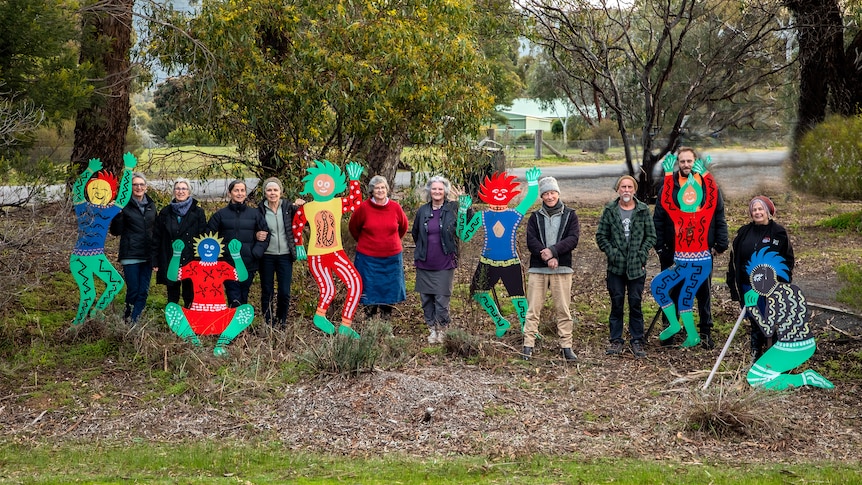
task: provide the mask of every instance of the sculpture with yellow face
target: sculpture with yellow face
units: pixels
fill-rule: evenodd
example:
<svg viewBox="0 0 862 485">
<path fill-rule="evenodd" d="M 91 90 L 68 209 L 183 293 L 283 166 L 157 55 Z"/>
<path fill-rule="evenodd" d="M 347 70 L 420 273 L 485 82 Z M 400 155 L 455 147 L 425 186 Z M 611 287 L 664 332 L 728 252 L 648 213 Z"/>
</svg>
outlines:
<svg viewBox="0 0 862 485">
<path fill-rule="evenodd" d="M 70 257 L 70 270 L 79 287 L 80 301 L 76 315 L 72 322 L 72 326 L 77 326 L 84 322 L 92 310 L 94 315 L 104 310 L 124 286 L 123 278 L 104 255 L 105 241 L 111 220 L 117 215 L 131 198 L 132 190 L 132 170 L 137 164 L 136 158 L 130 153 L 125 153 L 124 158 L 124 169 L 120 183 L 113 174 L 103 171 L 100 159 L 90 159 L 87 168 L 79 177 L 72 188 L 73 199 L 78 227 L 78 237 Z M 96 303 L 95 278 L 103 280 L 107 287 Z"/>
</svg>

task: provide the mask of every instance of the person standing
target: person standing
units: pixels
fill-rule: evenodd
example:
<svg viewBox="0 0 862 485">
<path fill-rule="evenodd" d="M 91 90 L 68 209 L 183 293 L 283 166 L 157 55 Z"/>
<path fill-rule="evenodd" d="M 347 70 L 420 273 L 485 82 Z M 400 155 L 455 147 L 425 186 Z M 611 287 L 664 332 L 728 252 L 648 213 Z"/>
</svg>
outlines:
<svg viewBox="0 0 862 485">
<path fill-rule="evenodd" d="M 530 360 L 547 292 L 550 290 L 554 316 L 556 324 L 562 356 L 568 363 L 578 360 L 572 349 L 572 338 L 573 322 L 570 309 L 572 278 L 573 280 L 572 251 L 577 247 L 580 233 L 579 219 L 574 209 L 565 206 L 559 197 L 559 185 L 554 177 L 544 177 L 539 182 L 539 190 L 542 201 L 542 207 L 532 213 L 527 223 L 526 238 L 527 246 L 531 254 L 528 273 L 527 298 L 528 307 L 524 330 L 523 359 Z"/>
<path fill-rule="evenodd" d="M 452 189 L 449 180 L 441 176 L 432 176 L 426 184 L 427 203 L 419 208 L 415 217 L 411 232 L 415 244 L 414 261 L 416 272 L 415 290 L 419 293 L 425 322 L 429 329 L 428 343 L 442 343 L 443 339 L 451 320 L 449 312 L 451 296 L 454 284 L 454 274 L 458 264 L 459 240 L 457 233 L 458 203 L 449 199 Z"/>
<path fill-rule="evenodd" d="M 185 279 L 180 282 L 172 281 L 167 278 L 167 268 L 172 256 L 172 244 L 176 239 L 184 242 L 184 248 L 180 257 L 180 266 L 183 266 L 194 258 L 194 238 L 204 232 L 207 226 L 207 221 L 205 211 L 192 196 L 191 182 L 184 178 L 177 178 L 173 186 L 173 198 L 170 204 L 163 208 L 159 213 L 156 219 L 153 235 L 153 253 L 155 261 L 156 282 L 166 286 L 168 303 L 178 303 L 182 295 L 184 308 L 190 308 L 194 295 L 194 289 L 191 280 Z"/>
<path fill-rule="evenodd" d="M 753 255 L 764 248 L 776 253 L 784 260 L 786 271 L 777 274 L 778 281 L 784 283 L 792 283 L 792 272 L 795 262 L 793 247 L 785 228 L 774 221 L 775 207 L 772 201 L 766 196 L 755 196 L 749 203 L 748 210 L 751 221 L 739 228 L 733 241 L 726 278 L 726 283 L 730 290 L 732 300 L 739 302 L 741 309 L 745 304 L 744 296 L 752 289 L 749 273 L 746 268 Z M 752 317 L 748 315 L 751 324 L 750 341 L 752 358 L 756 362 L 775 342 L 774 335 L 765 335 Z M 757 303 L 761 314 L 766 314 L 765 298 L 761 297 Z"/>
<path fill-rule="evenodd" d="M 247 204 L 247 194 L 246 183 L 241 180 L 234 180 L 227 186 L 230 199 L 228 205 L 212 215 L 207 226 L 208 231 L 219 235 L 223 241 L 239 240 L 241 244 L 241 256 L 248 273 L 248 278 L 241 282 L 228 280 L 224 282 L 229 307 L 235 308 L 248 302 L 249 291 L 257 271 L 259 263 L 268 245 L 270 237 L 270 231 L 265 218 L 260 212 L 251 208 Z M 262 231 L 267 234 L 261 236 Z"/>
<path fill-rule="evenodd" d="M 265 219 L 270 232 L 266 234 L 259 232 L 256 237 L 260 243 L 269 235 L 270 239 L 259 265 L 261 290 L 261 304 L 264 320 L 267 325 L 285 328 L 291 293 L 293 263 L 296 259 L 296 251 L 292 233 L 293 218 L 299 206 L 282 199 L 283 185 L 278 178 L 272 177 L 264 180 L 263 187 L 265 202 L 258 205 L 259 212 Z M 273 318 L 273 300 L 275 300 L 275 318 Z M 276 278 L 278 282 L 277 293 L 275 287 Z"/>
<path fill-rule="evenodd" d="M 659 186 L 653 218 L 656 234 L 656 251 L 659 257 L 661 269 L 665 270 L 674 264 L 674 254 L 677 248 L 675 241 L 677 230 L 673 220 L 661 203 L 664 184 Z M 707 245 L 713 257 L 726 251 L 729 245 L 729 241 L 723 197 L 719 188 L 717 201 L 707 234 Z M 696 296 L 699 318 L 698 328 L 700 333 L 701 344 L 704 348 L 712 349 L 715 345 L 711 335 L 713 324 L 711 305 L 711 278 L 697 290 Z M 671 201 L 677 201 L 680 187 L 684 185 L 690 175 L 694 176 L 696 183 L 702 186 L 703 182 L 699 174 L 692 174 L 692 169 L 699 156 L 693 148 L 684 146 L 677 149 L 677 169 L 673 173 Z M 671 299 L 677 301 L 680 289 L 676 287 L 671 294 Z M 673 345 L 673 338 L 669 338 L 661 345 Z M 663 314 L 663 320 L 666 327 L 670 324 Z"/>
<path fill-rule="evenodd" d="M 153 244 L 153 231 L 157 212 L 155 203 L 147 194 L 147 181 L 143 173 L 135 172 L 132 176 L 132 197 L 110 224 L 110 234 L 120 237 L 118 260 L 122 264 L 126 288 L 124 320 L 135 326 L 146 305 L 154 263 Z"/>
<path fill-rule="evenodd" d="M 649 255 L 649 251 L 655 243 L 656 237 L 653 220 L 647 205 L 636 199 L 637 183 L 633 176 L 625 175 L 618 179 L 615 188 L 620 197 L 606 205 L 600 218 L 596 235 L 596 241 L 600 250 L 606 254 L 608 263 L 606 281 L 611 303 L 611 310 L 609 318 L 610 342 L 606 355 L 621 355 L 623 348 L 623 322 L 625 299 L 627 293 L 629 308 L 629 329 L 631 350 L 637 359 L 647 356 L 644 347 L 644 320 L 642 310 L 642 297 L 646 276 L 645 268 Z"/>
<path fill-rule="evenodd" d="M 366 316 L 371 317 L 379 313 L 383 319 L 390 319 L 393 304 L 406 300 L 406 290 L 403 266 L 402 247 L 401 239 L 406 233 L 408 226 L 407 216 L 401 206 L 389 197 L 390 193 L 388 182 L 384 176 L 376 175 L 369 180 L 368 189 L 371 196 L 356 209 L 349 222 L 349 231 L 357 243 L 354 264 L 362 279 L 363 291 L 360 301 L 366 308 Z"/>
</svg>

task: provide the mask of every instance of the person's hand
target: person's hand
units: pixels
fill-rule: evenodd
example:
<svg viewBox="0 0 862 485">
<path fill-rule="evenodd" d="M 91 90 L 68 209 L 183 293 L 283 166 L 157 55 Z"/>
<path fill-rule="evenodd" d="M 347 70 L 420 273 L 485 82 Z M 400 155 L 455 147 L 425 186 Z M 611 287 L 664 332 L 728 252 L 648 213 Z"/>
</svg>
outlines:
<svg viewBox="0 0 862 485">
<path fill-rule="evenodd" d="M 662 165 L 665 173 L 672 173 L 675 167 L 676 167 L 677 159 L 676 155 L 672 154 L 667 154 L 663 160 Z"/>
<path fill-rule="evenodd" d="M 541 170 L 537 167 L 532 167 L 525 172 L 525 177 L 529 185 L 537 185 L 539 179 L 541 175 Z"/>
<path fill-rule="evenodd" d="M 459 212 L 465 213 L 469 209 L 472 204 L 472 199 L 470 195 L 465 194 L 458 197 L 459 205 Z"/>
<path fill-rule="evenodd" d="M 177 240 L 173 241 L 172 246 L 173 255 L 180 255 L 182 252 L 185 246 L 184 242 L 181 240 Z"/>
<path fill-rule="evenodd" d="M 296 257 L 298 261 L 305 261 L 307 258 L 306 249 L 302 246 L 296 246 Z"/>
<path fill-rule="evenodd" d="M 97 172 L 102 169 L 102 164 L 99 158 L 93 158 L 88 161 L 88 170 L 92 171 L 93 172 Z"/>
<path fill-rule="evenodd" d="M 259 241 L 265 241 L 268 234 L 268 232 L 266 231 L 257 231 L 256 234 L 256 239 Z"/>
<path fill-rule="evenodd" d="M 545 248 L 541 250 L 540 255 L 543 261 L 548 261 L 553 258 L 553 254 L 551 250 L 549 248 Z"/>
<path fill-rule="evenodd" d="M 123 156 L 124 165 L 126 169 L 132 169 L 136 167 L 138 162 L 135 156 L 130 152 L 126 152 Z"/>
<path fill-rule="evenodd" d="M 240 258 L 240 253 L 242 245 L 240 241 L 236 239 L 232 239 L 228 244 L 228 248 L 229 252 L 234 259 Z"/>
<path fill-rule="evenodd" d="M 555 269 L 559 266 L 559 262 L 557 258 L 552 258 L 548 260 L 547 259 L 547 264 L 550 269 Z"/>
<path fill-rule="evenodd" d="M 305 200 L 301 198 L 297 198 L 296 200 L 295 198 L 294 204 L 301 207 L 302 206 L 307 202 Z"/>
<path fill-rule="evenodd" d="M 346 167 L 347 172 L 349 180 L 354 181 L 358 180 L 361 176 L 365 169 L 362 165 L 357 162 L 349 162 Z"/>
<path fill-rule="evenodd" d="M 757 306 L 759 298 L 758 293 L 754 290 L 750 290 L 745 293 L 744 298 L 746 308 L 747 307 L 753 307 Z"/>
</svg>

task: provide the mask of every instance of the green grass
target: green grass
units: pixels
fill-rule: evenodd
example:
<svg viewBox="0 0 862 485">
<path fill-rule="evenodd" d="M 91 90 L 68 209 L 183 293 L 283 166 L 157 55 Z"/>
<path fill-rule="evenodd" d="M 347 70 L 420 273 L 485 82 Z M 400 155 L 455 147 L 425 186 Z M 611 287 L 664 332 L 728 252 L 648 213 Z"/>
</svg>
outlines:
<svg viewBox="0 0 862 485">
<path fill-rule="evenodd" d="M 279 443 L 196 442 L 181 446 L 133 440 L 131 444 L 107 444 L 93 443 L 56 447 L 49 444 L 0 444 L 0 482 L 27 483 L 123 483 L 136 482 L 159 483 L 279 483 L 313 484 L 334 483 L 391 484 L 461 484 L 657 483 L 674 484 L 707 483 L 719 484 L 852 483 L 858 479 L 860 467 L 829 462 L 790 465 L 706 464 L 695 462 L 658 462 L 626 459 L 590 460 L 573 457 L 538 457 L 519 459 L 492 460 L 470 457 L 433 457 L 423 459 L 394 455 L 384 457 L 360 458 L 293 452 Z"/>
</svg>

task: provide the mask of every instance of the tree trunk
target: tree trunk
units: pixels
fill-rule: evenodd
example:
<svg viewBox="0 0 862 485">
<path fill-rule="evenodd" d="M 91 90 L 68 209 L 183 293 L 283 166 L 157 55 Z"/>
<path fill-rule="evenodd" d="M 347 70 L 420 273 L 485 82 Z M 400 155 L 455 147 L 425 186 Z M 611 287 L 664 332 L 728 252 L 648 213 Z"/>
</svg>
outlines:
<svg viewBox="0 0 862 485">
<path fill-rule="evenodd" d="M 92 64 L 100 73 L 94 83 L 94 90 L 89 106 L 78 111 L 76 118 L 74 145 L 71 158 L 70 172 L 72 179 L 87 166 L 87 159 L 100 158 L 104 168 L 115 173 L 122 171 L 126 134 L 130 121 L 130 93 L 131 75 L 130 51 L 132 40 L 132 8 L 135 0 L 104 0 L 82 9 L 82 36 L 80 60 L 81 64 Z"/>
<path fill-rule="evenodd" d="M 368 181 L 373 175 L 380 175 L 386 178 L 390 187 L 394 189 L 394 185 L 395 177 L 400 160 L 400 156 L 404 147 L 404 141 L 402 137 L 397 137 L 393 140 L 385 140 L 376 136 L 364 154 L 366 162 L 366 171 L 363 177 L 363 181 Z"/>
<path fill-rule="evenodd" d="M 840 112 L 839 108 L 847 102 L 847 92 L 842 74 L 839 68 L 843 66 L 843 25 L 838 0 L 787 0 L 786 5 L 794 14 L 799 45 L 800 81 L 797 122 L 794 132 L 794 148 L 804 134 L 825 118 L 830 102 L 834 103 L 833 108 Z"/>
</svg>

